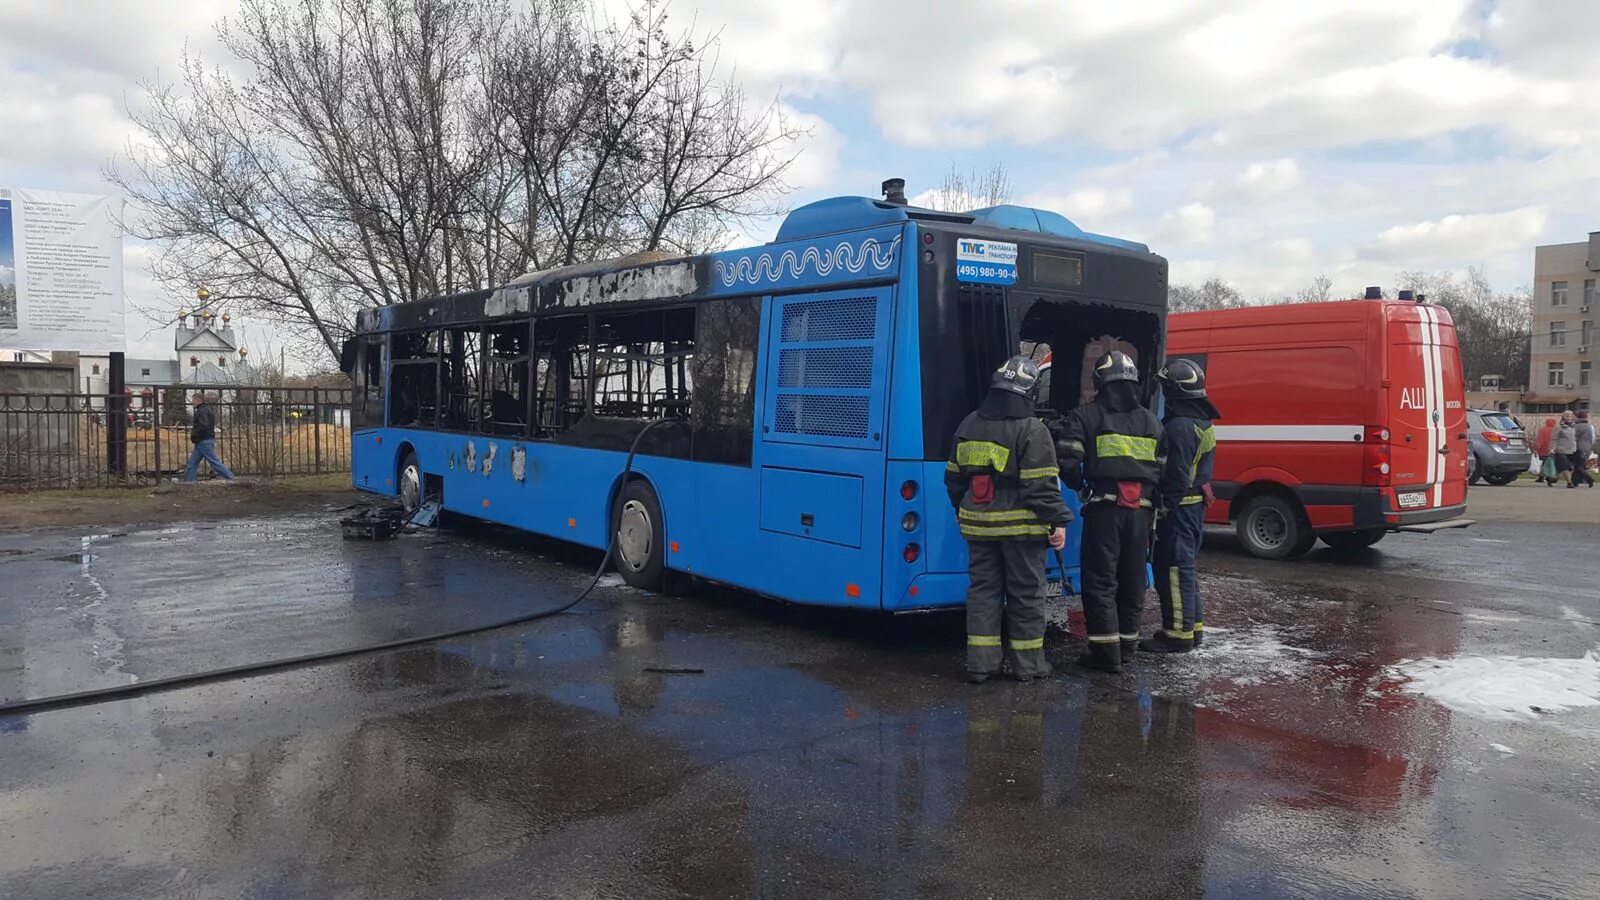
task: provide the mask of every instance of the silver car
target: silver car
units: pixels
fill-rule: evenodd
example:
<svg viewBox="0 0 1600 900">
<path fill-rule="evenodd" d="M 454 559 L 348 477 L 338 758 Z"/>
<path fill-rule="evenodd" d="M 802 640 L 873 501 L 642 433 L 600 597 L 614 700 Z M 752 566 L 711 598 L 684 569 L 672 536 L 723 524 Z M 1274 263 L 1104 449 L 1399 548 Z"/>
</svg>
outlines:
<svg viewBox="0 0 1600 900">
<path fill-rule="evenodd" d="M 1516 419 L 1509 414 L 1488 410 L 1469 410 L 1468 423 L 1470 455 L 1468 459 L 1469 483 L 1476 485 L 1482 480 L 1492 485 L 1505 485 L 1517 479 L 1521 473 L 1529 471 L 1532 461 L 1532 452 L 1526 435 Z"/>
</svg>

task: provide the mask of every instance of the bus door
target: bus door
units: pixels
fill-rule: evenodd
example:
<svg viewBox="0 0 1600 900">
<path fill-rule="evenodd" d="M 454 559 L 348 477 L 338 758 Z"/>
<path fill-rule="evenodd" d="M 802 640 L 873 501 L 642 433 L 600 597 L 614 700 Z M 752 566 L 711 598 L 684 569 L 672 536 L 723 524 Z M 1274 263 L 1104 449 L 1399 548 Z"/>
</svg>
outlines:
<svg viewBox="0 0 1600 900">
<path fill-rule="evenodd" d="M 753 556 L 749 585 L 782 584 L 781 596 L 808 603 L 879 606 L 881 592 L 885 440 L 893 287 L 780 295 L 768 303 L 764 385 L 759 417 L 761 429 L 756 461 L 759 471 L 759 546 L 766 552 Z"/>
</svg>

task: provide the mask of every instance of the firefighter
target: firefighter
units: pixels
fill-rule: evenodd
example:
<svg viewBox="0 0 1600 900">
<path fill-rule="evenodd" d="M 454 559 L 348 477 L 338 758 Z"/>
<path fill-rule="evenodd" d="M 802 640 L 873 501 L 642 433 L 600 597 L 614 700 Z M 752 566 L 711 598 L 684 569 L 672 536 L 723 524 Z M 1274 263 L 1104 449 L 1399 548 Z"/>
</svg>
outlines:
<svg viewBox="0 0 1600 900">
<path fill-rule="evenodd" d="M 1168 455 L 1159 486 L 1162 514 L 1158 522 L 1154 555 L 1155 583 L 1160 600 L 1162 628 L 1138 645 L 1141 650 L 1156 652 L 1187 652 L 1200 646 L 1204 632 L 1196 563 L 1203 534 L 1205 508 L 1212 498 L 1211 483 L 1216 442 L 1212 422 L 1220 416 L 1207 395 L 1204 370 L 1195 362 L 1183 358 L 1172 360 L 1157 376 L 1167 402 L 1163 421 Z"/>
<path fill-rule="evenodd" d="M 1141 400 L 1138 370 L 1126 354 L 1115 350 L 1101 357 L 1093 370 L 1096 397 L 1067 416 L 1056 441 L 1065 482 L 1085 495 L 1081 556 L 1082 596 L 1089 646 L 1079 663 L 1088 668 L 1115 673 L 1123 663 L 1131 663 L 1137 646 L 1146 587 L 1146 564 L 1164 447 L 1162 424 Z"/>
<path fill-rule="evenodd" d="M 950 501 L 956 509 L 960 531 L 968 543 L 970 584 L 967 601 L 967 672 L 972 683 L 983 683 L 1000 672 L 1003 657 L 1015 679 L 1025 682 L 1048 675 L 1051 670 L 1043 655 L 1045 570 L 1044 543 L 1059 550 L 1065 544 L 1065 527 L 1072 518 L 1059 489 L 1057 461 L 1050 433 L 1033 413 L 1039 378 L 1039 368 L 1029 357 L 1015 356 L 994 373 L 990 389 L 982 404 L 961 423 L 953 439 L 945 479 Z"/>
</svg>

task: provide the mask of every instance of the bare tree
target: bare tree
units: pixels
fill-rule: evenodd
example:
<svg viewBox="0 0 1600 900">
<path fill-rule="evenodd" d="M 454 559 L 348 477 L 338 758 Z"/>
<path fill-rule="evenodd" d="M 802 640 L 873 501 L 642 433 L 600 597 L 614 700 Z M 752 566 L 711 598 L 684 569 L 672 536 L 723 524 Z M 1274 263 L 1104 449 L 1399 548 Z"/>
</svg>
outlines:
<svg viewBox="0 0 1600 900">
<path fill-rule="evenodd" d="M 937 188 L 917 198 L 930 208 L 948 212 L 964 212 L 1009 203 L 1013 197 L 1013 187 L 1007 168 L 1002 164 L 996 164 L 982 170 L 974 169 L 963 171 L 953 164 Z"/>
<path fill-rule="evenodd" d="M 1198 286 L 1177 284 L 1169 287 L 1168 305 L 1171 312 L 1178 312 L 1237 308 L 1250 305 L 1236 288 L 1219 278 L 1213 276 Z"/>
<path fill-rule="evenodd" d="M 668 29 L 666 5 L 649 0 L 622 23 L 597 27 L 579 0 L 535 0 L 514 11 L 509 0 L 241 0 L 240 13 L 219 29 L 220 42 L 249 75 L 243 82 L 187 56 L 177 83 L 148 84 L 148 101 L 131 113 L 142 134 L 108 176 L 134 201 L 133 232 L 158 243 L 154 275 L 182 291 L 204 281 L 216 300 L 257 313 L 334 356 L 358 309 L 490 286 L 528 270 L 647 249 L 693 252 L 712 246 L 741 219 L 770 212 L 784 193 L 788 146 L 801 133 L 781 118 L 776 102 L 753 108 L 738 87 L 717 78 L 716 37 L 702 43 Z"/>
<path fill-rule="evenodd" d="M 1308 286 L 1298 291 L 1295 298 L 1296 302 L 1323 302 L 1331 299 L 1332 279 L 1325 275 L 1317 275 Z"/>
<path fill-rule="evenodd" d="M 1460 280 L 1452 273 L 1401 272 L 1395 279 L 1399 289 L 1412 290 L 1450 311 L 1456 330 L 1464 377 L 1469 385 L 1475 385 L 1483 375 L 1502 375 L 1508 385 L 1529 385 L 1529 358 L 1532 318 L 1530 291 L 1526 289 L 1507 292 L 1495 292 L 1481 269 L 1472 266 Z"/>
</svg>

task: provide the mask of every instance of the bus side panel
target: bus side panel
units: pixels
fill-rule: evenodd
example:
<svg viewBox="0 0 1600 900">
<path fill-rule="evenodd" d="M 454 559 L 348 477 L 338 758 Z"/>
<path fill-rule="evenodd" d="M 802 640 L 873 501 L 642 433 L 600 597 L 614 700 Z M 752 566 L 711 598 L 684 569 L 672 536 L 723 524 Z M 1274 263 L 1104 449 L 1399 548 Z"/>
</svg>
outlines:
<svg viewBox="0 0 1600 900">
<path fill-rule="evenodd" d="M 352 486 L 359 490 L 392 496 L 398 492 L 394 481 L 397 469 L 396 450 L 397 444 L 385 434 L 387 430 L 382 428 L 353 432 L 351 439 Z"/>
<path fill-rule="evenodd" d="M 761 485 L 758 504 L 747 507 L 744 515 L 753 519 L 746 533 L 755 535 L 742 585 L 805 603 L 878 607 L 884 604 L 884 499 L 886 491 L 886 428 L 895 291 L 894 286 L 782 295 L 764 304 L 763 356 L 765 381 L 762 388 L 755 459 Z M 842 528 L 838 520 L 851 514 L 860 517 L 855 527 Z M 862 498 L 854 510 L 840 508 L 850 497 Z"/>
</svg>

